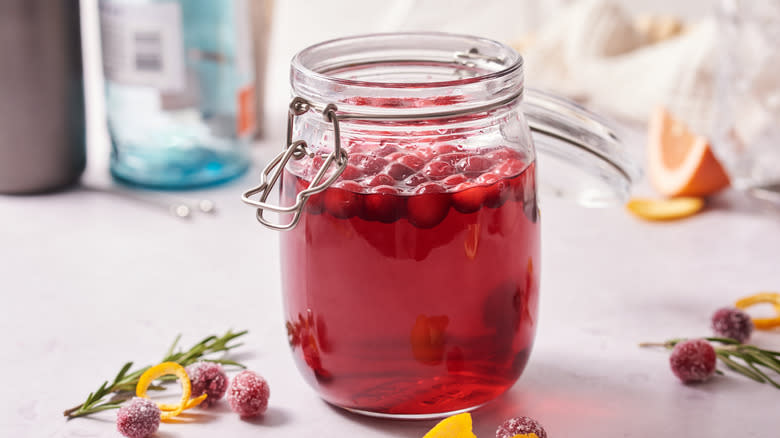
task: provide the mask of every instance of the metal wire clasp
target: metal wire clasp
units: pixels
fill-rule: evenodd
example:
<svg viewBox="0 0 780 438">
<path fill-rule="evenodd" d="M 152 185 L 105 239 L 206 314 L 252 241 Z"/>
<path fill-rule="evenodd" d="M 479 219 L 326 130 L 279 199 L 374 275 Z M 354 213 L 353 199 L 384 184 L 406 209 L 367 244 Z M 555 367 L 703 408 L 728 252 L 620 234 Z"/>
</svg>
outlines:
<svg viewBox="0 0 780 438">
<path fill-rule="evenodd" d="M 310 155 L 307 143 L 303 140 L 292 141 L 294 119 L 312 109 L 312 104 L 300 97 L 295 97 L 290 103 L 288 115 L 286 145 L 285 149 L 272 160 L 262 171 L 260 184 L 244 192 L 242 196 L 243 202 L 257 209 L 256 216 L 258 221 L 267 227 L 276 230 L 288 230 L 294 228 L 298 223 L 305 204 L 309 197 L 325 190 L 339 177 L 346 167 L 349 155 L 341 147 L 339 121 L 336 105 L 331 104 L 327 105 L 322 112 L 326 120 L 333 124 L 334 134 L 334 146 L 308 187 L 297 194 L 295 204 L 286 207 L 265 202 L 282 174 L 286 165 L 291 158 L 298 160 Z M 286 224 L 278 224 L 271 222 L 263 216 L 266 209 L 282 214 L 293 214 L 291 221 Z M 323 181 L 323 177 L 334 162 L 338 166 L 333 174 Z M 256 194 L 260 194 L 259 202 L 250 198 Z"/>
</svg>

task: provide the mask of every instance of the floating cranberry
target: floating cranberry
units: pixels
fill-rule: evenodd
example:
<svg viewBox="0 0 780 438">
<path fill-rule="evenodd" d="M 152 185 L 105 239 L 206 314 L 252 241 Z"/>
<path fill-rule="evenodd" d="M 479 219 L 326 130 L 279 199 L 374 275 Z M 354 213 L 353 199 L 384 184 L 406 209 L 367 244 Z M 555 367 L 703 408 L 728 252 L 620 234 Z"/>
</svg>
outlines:
<svg viewBox="0 0 780 438">
<path fill-rule="evenodd" d="M 358 193 L 362 190 L 362 186 L 358 183 L 353 181 L 343 181 L 336 187 L 331 187 L 324 192 L 323 199 L 324 205 L 328 212 L 335 217 L 344 219 L 353 217 L 359 214 L 362 208 L 361 198 Z"/>
<path fill-rule="evenodd" d="M 466 214 L 475 212 L 479 210 L 485 201 L 487 194 L 487 187 L 475 186 L 469 183 L 459 185 L 455 188 L 455 192 L 452 194 L 453 206 L 457 211 Z"/>
<path fill-rule="evenodd" d="M 385 169 L 385 172 L 394 179 L 398 181 L 401 181 L 415 173 L 415 171 L 409 167 L 405 165 L 398 162 L 389 164 Z"/>
<path fill-rule="evenodd" d="M 353 165 L 365 175 L 374 175 L 380 172 L 388 164 L 387 160 L 383 158 L 365 154 L 359 154 L 355 153 L 350 155 L 348 160 L 349 164 Z"/>
<path fill-rule="evenodd" d="M 397 158 L 397 162 L 406 166 L 410 168 L 416 172 L 420 171 L 425 165 L 425 161 L 417 155 L 408 154 L 401 157 Z"/>
<path fill-rule="evenodd" d="M 440 223 L 447 215 L 450 205 L 450 196 L 445 193 L 445 189 L 437 183 L 430 182 L 420 185 L 415 191 L 415 196 L 411 196 L 407 201 L 408 220 L 414 225 L 420 228 L 430 228 Z"/>
<path fill-rule="evenodd" d="M 440 182 L 448 189 L 456 187 L 460 184 L 464 183 L 468 180 L 467 177 L 461 174 L 456 174 L 449 176 Z"/>
<path fill-rule="evenodd" d="M 436 181 L 447 177 L 451 175 L 455 172 L 455 168 L 451 165 L 445 162 L 440 161 L 436 160 L 428 163 L 423 169 L 423 173 L 430 179 Z"/>
<path fill-rule="evenodd" d="M 375 187 L 385 185 L 395 185 L 395 179 L 389 175 L 381 173 L 372 176 L 363 181 L 364 186 L 371 187 Z"/>
<path fill-rule="evenodd" d="M 404 212 L 405 198 L 398 196 L 399 190 L 391 186 L 384 185 L 372 188 L 370 194 L 365 195 L 364 206 L 364 218 L 368 220 L 376 220 L 385 223 L 392 223 L 402 216 Z"/>
<path fill-rule="evenodd" d="M 355 166 L 348 164 L 344 170 L 341 174 L 338 179 L 344 181 L 351 180 L 355 180 L 363 176 L 365 174 Z M 336 168 L 334 163 L 334 169 Z"/>
<path fill-rule="evenodd" d="M 426 176 L 420 173 L 411 176 L 404 181 L 405 184 L 409 187 L 415 187 L 419 186 L 419 185 L 430 181 Z"/>
<path fill-rule="evenodd" d="M 487 185 L 486 190 L 485 205 L 492 208 L 499 208 L 511 195 L 511 191 L 507 180 L 497 175 L 491 173 L 487 173 L 479 176 L 476 181 L 479 183 Z"/>
<path fill-rule="evenodd" d="M 484 157 L 476 155 L 471 155 L 460 160 L 455 164 L 455 168 L 460 172 L 470 175 L 476 175 L 481 173 L 493 166 L 493 162 Z"/>
</svg>

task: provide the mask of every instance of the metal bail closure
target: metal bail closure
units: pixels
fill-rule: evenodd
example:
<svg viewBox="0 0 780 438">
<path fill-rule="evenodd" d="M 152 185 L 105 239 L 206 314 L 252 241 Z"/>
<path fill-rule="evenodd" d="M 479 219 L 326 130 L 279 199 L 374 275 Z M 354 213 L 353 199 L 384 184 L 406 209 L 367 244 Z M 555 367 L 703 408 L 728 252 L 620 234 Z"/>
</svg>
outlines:
<svg viewBox="0 0 780 438">
<path fill-rule="evenodd" d="M 333 124 L 334 134 L 334 148 L 327 156 L 323 164 L 316 174 L 308 187 L 297 194 L 295 204 L 286 207 L 265 202 L 279 179 L 286 165 L 291 158 L 298 160 L 314 154 L 307 151 L 308 145 L 304 140 L 292 141 L 292 135 L 294 119 L 312 109 L 311 103 L 302 98 L 296 97 L 290 102 L 287 127 L 287 147 L 271 161 L 262 171 L 260 184 L 244 192 L 242 196 L 243 202 L 257 209 L 256 217 L 258 221 L 267 227 L 276 230 L 288 230 L 294 228 L 298 223 L 305 204 L 309 197 L 325 190 L 339 177 L 346 167 L 349 155 L 341 147 L 339 121 L 336 105 L 331 104 L 327 105 L 322 113 L 326 120 Z M 286 224 L 274 224 L 264 217 L 264 210 L 268 210 L 283 214 L 293 213 L 291 221 Z M 324 181 L 322 180 L 333 162 L 337 165 L 336 171 Z M 250 198 L 260 193 L 259 202 Z"/>
</svg>

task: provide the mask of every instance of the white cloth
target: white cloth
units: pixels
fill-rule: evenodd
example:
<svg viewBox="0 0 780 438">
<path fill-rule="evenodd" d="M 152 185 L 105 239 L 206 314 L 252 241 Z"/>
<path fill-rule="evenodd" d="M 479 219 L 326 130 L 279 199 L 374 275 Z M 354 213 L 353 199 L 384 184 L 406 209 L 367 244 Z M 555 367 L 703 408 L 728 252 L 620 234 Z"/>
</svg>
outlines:
<svg viewBox="0 0 780 438">
<path fill-rule="evenodd" d="M 684 114 L 692 125 L 709 123 L 714 106 L 717 32 L 715 19 L 705 18 L 677 36 L 652 45 L 634 26 L 634 20 L 617 2 L 608 0 L 585 0 L 574 4 L 563 10 L 559 16 L 543 26 L 523 54 L 526 61 L 526 82 L 528 86 L 553 89 L 586 101 L 601 110 L 638 121 L 645 121 L 656 104 L 664 104 L 674 113 Z"/>
</svg>

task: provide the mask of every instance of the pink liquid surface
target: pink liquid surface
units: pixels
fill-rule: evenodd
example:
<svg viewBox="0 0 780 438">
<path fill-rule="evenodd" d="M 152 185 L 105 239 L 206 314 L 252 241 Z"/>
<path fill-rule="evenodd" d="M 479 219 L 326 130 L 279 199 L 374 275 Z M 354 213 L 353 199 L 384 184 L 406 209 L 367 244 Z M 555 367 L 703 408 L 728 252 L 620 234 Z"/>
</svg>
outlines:
<svg viewBox="0 0 780 438">
<path fill-rule="evenodd" d="M 451 145 L 410 149 L 378 147 L 362 150 L 348 147 L 350 165 L 335 185 L 309 199 L 298 226 L 281 237 L 284 297 L 289 339 L 299 370 L 326 401 L 343 407 L 389 415 L 432 415 L 476 407 L 496 397 L 512 386 L 524 369 L 532 347 L 537 317 L 539 274 L 539 230 L 534 162 L 527 163 L 512 149 L 470 151 Z M 284 175 L 282 196 L 284 205 L 293 204 L 295 194 L 304 189 L 322 161 L 319 157 L 295 162 Z"/>
</svg>

